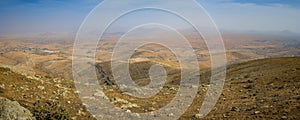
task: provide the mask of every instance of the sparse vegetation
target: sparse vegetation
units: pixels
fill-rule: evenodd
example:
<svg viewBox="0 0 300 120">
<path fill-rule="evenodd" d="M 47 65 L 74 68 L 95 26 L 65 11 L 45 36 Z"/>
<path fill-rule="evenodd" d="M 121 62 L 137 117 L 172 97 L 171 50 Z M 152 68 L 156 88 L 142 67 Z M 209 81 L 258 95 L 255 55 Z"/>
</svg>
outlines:
<svg viewBox="0 0 300 120">
<path fill-rule="evenodd" d="M 37 118 L 44 119 L 42 118 L 48 119 L 53 118 L 53 119 L 57 118 L 68 119 L 72 118 L 79 119 L 89 119 L 94 120 L 91 116 L 86 110 L 81 103 L 79 97 L 72 91 L 75 91 L 73 81 L 68 80 L 64 80 L 57 78 L 47 78 L 31 76 L 26 76 L 13 72 L 9 68 L 0 68 L 0 92 L 0 97 L 4 97 L 19 102 L 19 104 L 30 110 Z M 81 115 L 76 115 L 80 109 L 83 114 Z M 66 94 L 58 94 L 62 91 Z"/>
<path fill-rule="evenodd" d="M 63 106 L 57 101 L 53 101 L 47 100 L 49 101 L 38 101 L 33 104 L 33 111 L 32 113 L 34 117 L 38 120 L 69 120 L 71 119 L 69 115 Z"/>
</svg>

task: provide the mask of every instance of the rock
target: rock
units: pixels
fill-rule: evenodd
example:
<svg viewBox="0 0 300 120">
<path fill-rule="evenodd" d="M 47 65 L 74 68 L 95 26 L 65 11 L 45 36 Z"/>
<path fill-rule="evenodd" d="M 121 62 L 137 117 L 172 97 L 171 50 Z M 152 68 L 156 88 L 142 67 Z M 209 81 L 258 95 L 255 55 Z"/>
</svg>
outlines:
<svg viewBox="0 0 300 120">
<path fill-rule="evenodd" d="M 170 90 L 176 91 L 178 90 L 174 87 L 171 87 Z"/>
<path fill-rule="evenodd" d="M 237 112 L 241 110 L 237 107 L 233 107 L 232 106 L 231 111 L 237 111 Z"/>
<path fill-rule="evenodd" d="M 125 112 L 130 113 L 131 113 L 131 110 L 125 110 Z"/>
<path fill-rule="evenodd" d="M 122 104 L 121 107 L 122 109 L 126 109 L 135 107 L 139 107 L 137 104 L 129 102 L 129 101 L 119 98 L 113 98 L 112 101 L 113 103 L 117 103 Z"/>
<path fill-rule="evenodd" d="M 149 109 L 150 111 L 154 111 L 157 110 L 153 107 L 150 107 Z"/>
<path fill-rule="evenodd" d="M 300 96 L 297 96 L 296 99 L 299 100 L 300 100 Z"/>
<path fill-rule="evenodd" d="M 259 114 L 261 112 L 259 111 L 255 111 L 255 114 Z"/>
<path fill-rule="evenodd" d="M 117 98 L 113 98 L 113 102 L 116 103 L 120 103 L 126 104 L 130 103 L 126 100 L 119 98 L 115 97 Z"/>
<path fill-rule="evenodd" d="M 4 93 L 5 89 L 4 91 L 4 88 L 0 87 L 0 93 Z"/>
<path fill-rule="evenodd" d="M 0 97 L 0 118 L 6 120 L 35 120 L 35 119 L 32 114 L 29 110 L 21 106 L 18 102 L 14 101 L 12 101 L 6 98 Z"/>
<path fill-rule="evenodd" d="M 228 118 L 229 116 L 229 114 L 227 113 L 225 114 L 223 114 L 224 119 L 225 118 Z"/>
<path fill-rule="evenodd" d="M 133 113 L 132 116 L 137 118 L 141 118 L 140 114 L 138 113 Z"/>
<path fill-rule="evenodd" d="M 201 84 L 201 87 L 210 87 L 210 84 Z"/>
<path fill-rule="evenodd" d="M 173 117 L 174 115 L 175 114 L 172 113 L 168 114 L 169 117 Z"/>
<path fill-rule="evenodd" d="M 120 107 L 123 109 L 131 108 L 136 107 L 134 108 L 139 107 L 137 104 L 131 103 L 126 103 L 128 104 L 124 104 Z"/>
<path fill-rule="evenodd" d="M 0 88 L 5 89 L 5 84 L 1 84 L 0 87 Z"/>
<path fill-rule="evenodd" d="M 191 85 L 191 88 L 198 88 L 198 86 L 196 85 Z"/>
<path fill-rule="evenodd" d="M 253 83 L 253 81 L 254 80 L 251 79 L 247 80 L 247 83 Z"/>
<path fill-rule="evenodd" d="M 243 88 L 248 89 L 253 89 L 255 87 L 254 84 L 250 83 L 248 84 L 243 86 Z"/>
<path fill-rule="evenodd" d="M 248 97 L 246 96 L 242 96 L 241 99 L 246 99 Z"/>
<path fill-rule="evenodd" d="M 93 96 L 102 98 L 108 100 L 109 99 L 102 91 L 98 90 L 93 94 Z"/>
<path fill-rule="evenodd" d="M 44 90 L 46 88 L 43 86 L 38 86 L 37 88 L 41 90 Z"/>
<path fill-rule="evenodd" d="M 196 114 L 193 116 L 197 119 L 201 119 L 203 116 L 203 114 L 202 114 L 198 113 L 200 114 Z"/>
<path fill-rule="evenodd" d="M 83 116 L 87 115 L 86 114 L 83 110 L 84 109 L 80 109 L 80 111 L 79 109 L 76 115 Z"/>
<path fill-rule="evenodd" d="M 10 75 L 11 72 L 3 72 L 3 75 L 7 76 Z"/>
</svg>

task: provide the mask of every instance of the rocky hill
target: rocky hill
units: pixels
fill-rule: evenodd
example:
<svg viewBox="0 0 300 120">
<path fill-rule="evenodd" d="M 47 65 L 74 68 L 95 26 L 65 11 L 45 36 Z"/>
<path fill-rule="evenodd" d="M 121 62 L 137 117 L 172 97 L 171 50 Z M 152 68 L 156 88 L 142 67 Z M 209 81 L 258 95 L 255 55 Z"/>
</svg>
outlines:
<svg viewBox="0 0 300 120">
<path fill-rule="evenodd" d="M 20 74 L 14 72 L 9 69 L 5 68 L 0 68 L 0 97 L 4 97 L 17 102 L 24 107 L 30 110 L 34 117 L 38 119 L 82 119 L 91 119 L 91 115 L 87 112 L 81 103 L 80 100 L 75 92 L 76 91 L 74 87 L 73 81 L 47 77 L 35 76 L 24 76 Z"/>
<path fill-rule="evenodd" d="M 212 118 L 221 119 L 300 119 L 300 58 L 299 57 L 295 58 L 278 58 L 257 60 L 229 66 L 227 70 L 227 76 L 225 85 L 223 91 L 219 100 L 214 109 L 205 119 L 214 119 Z M 198 107 L 201 105 L 201 99 L 196 99 L 193 104 L 190 108 L 182 118 L 187 119 L 191 117 L 194 113 L 194 117 Z M 200 93 L 199 96 L 203 95 L 203 93 Z"/>
<path fill-rule="evenodd" d="M 204 119 L 300 119 L 300 57 L 292 58 L 278 58 L 257 60 L 238 64 L 228 66 L 226 81 L 223 91 L 215 107 Z M 34 117 L 38 119 L 46 119 L 52 116 L 58 116 L 58 119 L 94 119 L 86 110 L 80 101 L 75 91 L 74 85 L 73 81 L 48 77 L 32 76 L 24 76 L 5 68 L 0 68 L 0 97 L 4 97 L 14 101 L 18 101 L 22 106 L 30 110 Z M 167 70 L 171 71 L 169 85 L 165 86 L 156 96 L 149 99 L 141 99 L 122 94 L 116 85 L 108 86 L 103 83 L 104 92 L 111 102 L 122 109 L 139 114 L 157 110 L 169 103 L 177 92 L 179 86 L 177 80 L 180 76 L 180 70 L 175 69 L 168 67 Z M 201 72 L 201 81 L 198 93 L 192 104 L 180 119 L 199 119 L 202 115 L 198 113 L 209 84 L 210 72 L 207 70 Z M 143 69 L 141 72 L 147 72 L 142 66 L 149 67 L 152 63 L 142 62 L 137 66 L 131 65 L 135 70 L 130 73 L 134 75 L 136 69 Z M 109 65 L 103 65 L 106 63 L 101 63 L 106 74 L 110 74 Z M 135 76 L 136 82 L 145 85 L 146 83 L 139 81 L 146 78 Z M 113 81 L 113 76 L 109 78 Z M 138 73 L 137 75 L 144 73 Z"/>
</svg>

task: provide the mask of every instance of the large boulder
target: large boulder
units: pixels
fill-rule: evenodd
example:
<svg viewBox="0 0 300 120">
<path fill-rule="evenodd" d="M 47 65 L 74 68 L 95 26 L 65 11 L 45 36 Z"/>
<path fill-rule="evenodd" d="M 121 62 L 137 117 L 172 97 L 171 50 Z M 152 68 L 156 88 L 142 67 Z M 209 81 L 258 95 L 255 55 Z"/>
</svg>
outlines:
<svg viewBox="0 0 300 120">
<path fill-rule="evenodd" d="M 29 110 L 23 107 L 16 101 L 12 101 L 6 98 L 0 97 L 0 120 L 35 120 L 35 118 L 34 118 Z"/>
</svg>

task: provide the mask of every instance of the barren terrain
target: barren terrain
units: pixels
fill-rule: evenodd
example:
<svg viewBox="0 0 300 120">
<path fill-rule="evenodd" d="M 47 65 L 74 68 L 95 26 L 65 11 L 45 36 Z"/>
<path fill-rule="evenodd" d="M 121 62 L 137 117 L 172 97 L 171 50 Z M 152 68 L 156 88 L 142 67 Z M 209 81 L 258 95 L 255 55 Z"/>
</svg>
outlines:
<svg viewBox="0 0 300 120">
<path fill-rule="evenodd" d="M 299 99 L 300 95 L 299 91 L 300 83 L 300 57 L 295 58 L 280 58 L 257 60 L 229 66 L 226 81 L 226 82 L 221 96 L 213 110 L 205 119 L 256 119 L 260 118 L 269 119 L 299 119 L 300 105 Z M 91 119 L 90 115 L 82 105 L 78 97 L 75 93 L 74 85 L 72 81 L 48 78 L 39 78 L 21 75 L 13 72 L 8 69 L 1 68 L 0 75 L 1 82 L 0 80 L 1 89 L 0 96 L 10 98 L 8 99 L 16 100 L 30 110 L 34 112 L 34 103 L 39 100 L 42 101 L 59 101 L 59 104 L 64 107 L 69 114 L 74 119 Z M 130 110 L 130 112 L 143 113 L 153 111 L 159 109 L 170 101 L 174 96 L 179 87 L 178 82 L 178 77 L 177 70 L 172 68 L 168 68 L 171 77 L 163 89 L 155 96 L 148 99 L 141 99 L 124 94 L 119 91 L 117 85 L 109 86 L 102 84 L 105 94 L 113 104 L 119 107 L 119 109 Z M 201 81 L 198 93 L 192 104 L 180 119 L 196 119 L 200 118 L 199 110 L 201 106 L 204 96 L 209 85 L 210 72 L 208 70 L 201 72 Z M 132 74 L 137 82 L 140 81 L 147 81 L 147 78 L 142 77 L 137 74 Z M 143 67 L 147 67 L 149 63 L 139 63 L 139 68 L 134 69 L 136 70 L 143 69 Z M 109 74 L 108 69 L 104 70 Z"/>
<path fill-rule="evenodd" d="M 292 39 L 285 39 L 262 36 L 258 36 L 239 34 L 224 34 L 224 40 L 228 64 L 226 82 L 222 94 L 213 110 L 203 119 L 257 119 L 261 118 L 268 119 L 300 119 L 300 96 L 299 92 L 300 82 L 300 57 L 296 57 L 300 55 L 299 41 Z M 47 113 L 47 111 L 37 111 L 45 109 L 43 104 L 50 104 L 50 107 L 45 110 L 66 114 L 72 119 L 94 119 L 81 102 L 77 93 L 80 93 L 75 88 L 72 73 L 72 57 L 76 58 L 81 56 L 72 56 L 73 46 L 72 38 L 56 39 L 50 38 L 39 40 L 34 37 L 26 38 L 13 36 L 0 36 L 0 96 L 15 100 L 34 113 Z M 136 49 L 130 60 L 129 66 L 130 74 L 134 81 L 139 85 L 144 86 L 150 83 L 149 72 L 150 67 L 155 64 L 159 64 L 165 68 L 168 75 L 165 86 L 153 97 L 146 99 L 137 98 L 121 92 L 119 86 L 115 84 L 111 86 L 107 85 L 103 82 L 105 76 L 114 83 L 115 81 L 111 69 L 111 58 L 116 40 L 114 39 L 105 39 L 98 44 L 96 55 L 95 63 L 103 68 L 106 76 L 98 74 L 98 78 L 105 94 L 100 94 L 96 91 L 85 91 L 93 93 L 92 97 L 87 97 L 86 99 L 95 99 L 93 97 L 101 97 L 107 96 L 109 101 L 120 109 L 137 115 L 157 110 L 169 103 L 175 96 L 180 86 L 180 65 L 173 52 L 165 47 L 155 44 L 147 44 Z M 200 119 L 202 115 L 199 111 L 208 88 L 210 79 L 210 56 L 203 40 L 198 40 L 191 34 L 189 38 L 197 56 L 200 69 L 201 80 L 196 97 L 191 105 L 179 119 Z M 180 42 L 169 43 L 172 46 L 180 46 Z M 84 45 L 89 46 L 96 45 L 87 41 Z M 51 107 L 52 103 L 59 106 L 59 109 Z M 127 91 L 137 90 L 127 86 Z M 83 55 L 93 52 L 91 50 L 87 50 Z M 51 34 L 42 34 L 46 36 L 56 36 Z M 169 113 L 168 116 L 172 117 L 174 113 Z"/>
<path fill-rule="evenodd" d="M 36 35 L 26 36 L 28 37 L 20 36 L 2 36 L 0 40 L 0 66 L 9 68 L 16 72 L 28 75 L 50 76 L 52 77 L 72 80 L 73 77 L 71 73 L 72 57 L 73 45 L 74 41 L 72 41 L 73 37 L 69 37 L 66 35 L 55 34 L 47 33 L 49 34 Z M 280 57 L 291 57 L 300 55 L 299 45 L 300 41 L 294 39 L 282 38 L 277 38 L 265 36 L 260 36 L 240 34 L 223 34 L 227 57 L 228 64 L 239 63 L 257 59 Z M 137 49 L 133 58 L 138 58 L 135 60 L 144 60 L 148 61 L 155 60 L 159 60 L 162 64 L 166 61 L 166 64 L 173 65 L 176 58 L 172 52 L 166 48 L 159 45 L 153 45 L 149 44 Z M 205 69 L 210 68 L 210 55 L 207 49 L 205 42 L 192 33 L 190 33 L 188 37 L 189 41 L 193 47 L 199 61 L 200 68 Z M 100 40 L 96 53 L 96 62 L 103 62 L 110 61 L 117 38 L 112 37 L 110 38 L 105 38 Z M 181 42 L 171 42 L 169 46 L 181 46 Z M 96 44 L 87 42 L 86 41 L 85 46 L 93 46 Z M 87 53 L 92 51 L 87 51 Z M 184 51 L 182 51 L 183 55 Z"/>
</svg>

